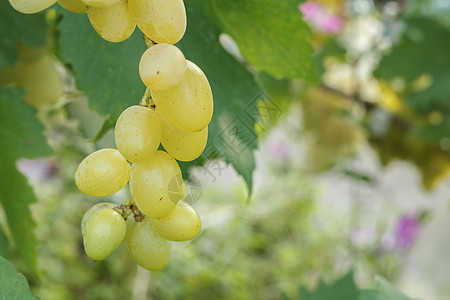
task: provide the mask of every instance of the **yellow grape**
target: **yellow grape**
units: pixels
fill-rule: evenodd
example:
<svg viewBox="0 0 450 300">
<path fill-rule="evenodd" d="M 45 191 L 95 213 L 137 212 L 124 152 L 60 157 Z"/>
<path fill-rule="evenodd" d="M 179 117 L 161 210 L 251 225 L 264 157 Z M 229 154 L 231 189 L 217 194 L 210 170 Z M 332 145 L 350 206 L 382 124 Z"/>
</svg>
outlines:
<svg viewBox="0 0 450 300">
<path fill-rule="evenodd" d="M 128 108 L 119 116 L 115 128 L 115 141 L 117 148 L 126 159 L 132 162 L 140 162 L 149 158 L 157 152 L 161 139 L 161 128 L 159 118 L 153 110 L 147 107 L 136 105 Z"/>
<path fill-rule="evenodd" d="M 16 67 L 16 75 L 15 80 L 17 84 L 25 89 L 25 94 L 24 96 L 27 102 L 37 108 L 47 104 L 51 104 L 57 101 L 63 93 L 63 84 L 60 75 L 56 69 L 54 59 L 47 53 L 42 51 L 42 49 L 36 49 L 21 47 L 19 50 L 19 58 Z"/>
<path fill-rule="evenodd" d="M 162 91 L 152 90 L 152 98 L 160 112 L 164 115 L 169 122 L 181 130 L 189 132 L 196 132 L 205 128 L 209 123 L 212 117 L 213 111 L 213 101 L 212 92 L 208 81 L 205 75 L 200 68 L 190 61 L 186 60 L 187 68 L 182 81 L 175 87 L 171 89 Z"/>
<path fill-rule="evenodd" d="M 22 13 L 29 14 L 31 14 L 39 12 L 44 10 L 52 5 L 57 1 L 55 0 L 9 0 L 10 3 L 13 8 Z"/>
<path fill-rule="evenodd" d="M 162 133 L 161 136 L 161 143 L 166 151 L 174 158 L 181 161 L 191 161 L 199 157 L 202 153 L 206 145 L 208 137 L 208 127 L 206 127 L 200 131 L 196 132 L 186 132 L 177 128 L 173 125 L 156 109 L 156 112 L 160 120 Z"/>
<path fill-rule="evenodd" d="M 130 179 L 130 188 L 134 199 L 140 210 L 148 217 L 162 217 L 170 214 L 177 204 L 180 198 L 182 187 L 181 171 L 176 161 L 170 155 L 163 151 L 157 151 L 152 157 L 142 162 L 133 164 L 131 168 Z"/>
<path fill-rule="evenodd" d="M 82 234 L 85 231 L 87 223 L 90 219 L 93 214 L 103 209 L 107 209 L 107 208 L 111 209 L 115 207 L 116 205 L 112 203 L 106 202 L 102 202 L 97 204 L 96 204 L 90 208 L 89 209 L 84 215 L 82 220 L 81 227 Z"/>
<path fill-rule="evenodd" d="M 107 7 L 91 7 L 87 12 L 91 25 L 100 36 L 104 39 L 111 42 L 121 42 L 129 38 L 134 31 L 136 24 L 129 10 L 127 0 L 119 0 L 119 2 Z"/>
<path fill-rule="evenodd" d="M 81 0 L 84 2 L 89 6 L 96 7 L 107 7 L 112 5 L 115 4 L 121 0 Z"/>
<path fill-rule="evenodd" d="M 100 261 L 105 259 L 113 253 L 120 245 L 124 239 L 127 229 L 126 223 L 122 216 L 117 211 L 107 208 L 95 212 L 89 217 L 82 231 L 84 248 L 88 257 L 96 261 Z"/>
<path fill-rule="evenodd" d="M 76 184 L 81 191 L 92 196 L 107 196 L 115 193 L 122 189 L 126 185 L 129 180 L 130 174 L 130 165 L 120 153 L 118 150 L 106 148 L 96 151 L 85 158 L 78 167 L 75 174 L 75 180 Z"/>
<path fill-rule="evenodd" d="M 146 218 L 143 221 L 134 223 L 131 225 L 126 238 L 128 251 L 134 260 L 142 267 L 148 270 L 153 271 L 161 270 L 169 263 L 171 255 L 171 245 L 169 241 L 163 238 L 157 234 L 151 224 L 150 219 Z"/>
<path fill-rule="evenodd" d="M 152 219 L 152 224 L 155 229 L 159 234 L 162 237 L 168 240 L 175 241 L 186 241 L 194 238 L 200 233 L 201 229 L 201 220 L 199 215 L 195 209 L 191 206 L 185 202 L 180 201 L 172 213 L 165 217 Z"/>
<path fill-rule="evenodd" d="M 86 3 L 81 0 L 57 0 L 58 4 L 65 9 L 71 12 L 76 13 L 83 13 L 87 11 L 89 7 Z"/>
<path fill-rule="evenodd" d="M 182 38 L 186 29 L 186 12 L 183 0 L 129 0 L 129 6 L 132 14 L 138 26 L 144 34 L 156 43 L 164 43 L 175 44 Z"/>
<path fill-rule="evenodd" d="M 178 84 L 183 77 L 186 67 L 186 63 L 184 55 L 176 46 L 165 43 L 158 44 L 151 47 L 145 51 L 141 58 L 139 66 L 139 72 L 141 79 L 146 86 L 152 90 L 166 90 Z"/>
</svg>

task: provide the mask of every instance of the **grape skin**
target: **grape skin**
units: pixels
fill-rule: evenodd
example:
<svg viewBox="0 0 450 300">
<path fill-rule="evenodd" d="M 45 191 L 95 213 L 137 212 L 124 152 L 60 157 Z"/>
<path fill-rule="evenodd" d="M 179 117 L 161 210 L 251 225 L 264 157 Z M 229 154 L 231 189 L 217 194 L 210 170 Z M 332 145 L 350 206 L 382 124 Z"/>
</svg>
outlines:
<svg viewBox="0 0 450 300">
<path fill-rule="evenodd" d="M 205 128 L 209 123 L 213 114 L 213 101 L 212 92 L 208 81 L 205 75 L 200 68 L 188 60 L 186 60 L 187 68 L 182 81 L 175 87 L 171 89 L 162 91 L 152 90 L 152 98 L 159 110 L 170 123 L 181 130 L 188 132 L 196 132 Z"/>
<path fill-rule="evenodd" d="M 89 6 L 98 7 L 107 7 L 115 4 L 121 0 L 81 0 L 84 2 Z"/>
<path fill-rule="evenodd" d="M 176 44 L 183 36 L 186 29 L 186 13 L 184 4 L 182 0 L 129 0 L 129 4 L 130 10 L 138 26 L 146 36 L 156 43 L 161 43 Z"/>
<path fill-rule="evenodd" d="M 120 245 L 124 239 L 127 229 L 126 222 L 120 214 L 114 210 L 109 208 L 105 208 L 95 212 L 89 217 L 82 231 L 85 251 L 88 257 L 96 261 L 100 261 L 105 259 L 111 255 Z"/>
<path fill-rule="evenodd" d="M 154 111 L 147 107 L 136 105 L 128 108 L 120 115 L 116 123 L 114 135 L 117 148 L 126 159 L 132 162 L 140 162 L 146 160 L 156 153 L 161 140 L 161 127 L 159 119 Z"/>
<path fill-rule="evenodd" d="M 94 213 L 95 213 L 103 209 L 107 209 L 107 208 L 111 209 L 115 207 L 115 204 L 106 202 L 102 202 L 97 204 L 96 204 L 89 209 L 84 215 L 82 220 L 81 227 L 82 234 L 84 235 L 85 230 L 88 222 Z"/>
<path fill-rule="evenodd" d="M 157 151 L 151 158 L 139 163 L 134 163 L 131 168 L 130 179 L 130 187 L 133 198 L 141 211 L 148 217 L 162 217 L 170 214 L 177 204 L 181 195 L 182 188 L 180 184 L 181 175 L 181 171 L 176 161 L 170 155 L 163 151 Z"/>
<path fill-rule="evenodd" d="M 173 125 L 156 109 L 156 111 L 161 123 L 161 143 L 166 151 L 174 158 L 180 161 L 192 161 L 199 157 L 202 153 L 206 146 L 208 135 L 208 127 L 206 127 L 200 131 L 192 133 L 182 131 Z"/>
<path fill-rule="evenodd" d="M 157 234 L 151 224 L 150 219 L 146 218 L 143 221 L 134 223 L 131 225 L 126 238 L 128 251 L 134 260 L 142 267 L 148 270 L 153 271 L 161 270 L 167 266 L 170 260 L 171 254 L 171 243 Z"/>
<path fill-rule="evenodd" d="M 13 8 L 22 13 L 27 14 L 31 14 L 39 12 L 44 10 L 52 5 L 57 1 L 55 0 L 9 0 L 10 3 Z"/>
<path fill-rule="evenodd" d="M 126 185 L 129 180 L 130 174 L 130 165 L 123 157 L 118 150 L 108 148 L 99 150 L 89 155 L 79 165 L 75 174 L 75 180 L 76 184 L 81 191 L 92 196 L 107 196 L 115 193 L 122 189 Z"/>
<path fill-rule="evenodd" d="M 199 215 L 195 209 L 191 206 L 185 202 L 180 202 L 171 214 L 165 217 L 152 219 L 152 224 L 155 229 L 159 234 L 162 237 L 168 240 L 175 241 L 185 241 L 190 240 L 194 238 L 200 233 L 201 229 L 201 220 Z"/>
<path fill-rule="evenodd" d="M 84 13 L 88 11 L 89 6 L 81 0 L 58 0 L 57 3 L 66 10 L 75 13 Z"/>
<path fill-rule="evenodd" d="M 152 90 L 166 90 L 173 87 L 179 83 L 183 77 L 186 69 L 186 63 L 184 55 L 176 46 L 165 43 L 152 46 L 144 52 L 141 58 L 139 66 L 139 73 L 142 81 L 146 86 Z"/>
<path fill-rule="evenodd" d="M 129 10 L 127 0 L 119 0 L 119 2 L 107 7 L 91 7 L 87 12 L 91 24 L 95 31 L 104 39 L 111 42 L 121 42 L 129 38 L 135 30 L 136 24 Z"/>
</svg>

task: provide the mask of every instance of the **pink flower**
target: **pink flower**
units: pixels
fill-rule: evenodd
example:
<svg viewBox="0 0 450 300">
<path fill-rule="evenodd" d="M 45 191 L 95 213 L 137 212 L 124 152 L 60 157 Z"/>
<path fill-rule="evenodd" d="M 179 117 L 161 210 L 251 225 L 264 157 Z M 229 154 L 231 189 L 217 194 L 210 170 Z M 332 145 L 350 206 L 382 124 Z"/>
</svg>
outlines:
<svg viewBox="0 0 450 300">
<path fill-rule="evenodd" d="M 304 14 L 304 20 L 317 30 L 325 33 L 336 34 L 342 30 L 344 23 L 342 18 L 334 15 L 330 13 L 319 3 L 311 1 L 306 1 L 298 6 L 300 11 Z"/>
<path fill-rule="evenodd" d="M 292 151 L 289 146 L 279 139 L 274 139 L 270 144 L 270 151 L 272 156 L 277 159 L 281 160 L 285 160 L 291 157 L 292 155 Z"/>
<path fill-rule="evenodd" d="M 405 215 L 398 221 L 397 226 L 395 232 L 395 236 L 397 245 L 402 249 L 406 249 L 412 246 L 418 235 L 420 230 L 420 224 L 414 216 L 410 215 Z"/>
</svg>

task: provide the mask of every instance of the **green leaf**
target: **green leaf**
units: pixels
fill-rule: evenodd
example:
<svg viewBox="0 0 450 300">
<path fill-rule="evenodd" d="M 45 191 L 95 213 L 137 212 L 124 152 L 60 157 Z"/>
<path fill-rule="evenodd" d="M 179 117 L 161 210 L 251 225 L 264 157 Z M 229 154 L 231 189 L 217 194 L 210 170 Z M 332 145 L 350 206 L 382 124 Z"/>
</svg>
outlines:
<svg viewBox="0 0 450 300">
<path fill-rule="evenodd" d="M 403 294 L 390 284 L 387 280 L 380 276 L 377 276 L 375 280 L 375 290 L 377 291 L 388 299 L 391 300 L 410 300 L 412 299 L 408 297 Z"/>
<path fill-rule="evenodd" d="M 9 243 L 8 239 L 5 234 L 3 230 L 0 225 L 0 256 L 3 256 L 4 258 L 9 259 L 10 257 Z"/>
<path fill-rule="evenodd" d="M 384 295 L 379 292 L 375 290 L 360 290 L 358 300 L 391 300 L 387 298 Z"/>
<path fill-rule="evenodd" d="M 377 276 L 375 280 L 375 289 L 364 289 L 360 290 L 359 295 L 359 300 L 412 300 L 409 298 L 403 294 L 390 284 L 387 280 L 380 276 Z"/>
<path fill-rule="evenodd" d="M 0 169 L 0 201 L 5 212 L 10 230 L 18 251 L 26 265 L 34 272 L 37 268 L 36 264 L 37 256 L 37 241 L 33 231 L 35 224 L 33 220 L 29 209 L 29 205 L 36 201 L 33 191 L 28 185 L 25 177 L 17 171 L 15 163 L 18 158 L 31 158 L 31 159 L 50 154 L 51 150 L 47 144 L 45 138 L 42 133 L 43 128 L 36 118 L 34 109 L 27 105 L 23 99 L 23 91 L 13 88 L 0 88 L 0 150 L 0 161 L 2 161 L 2 166 Z"/>
<path fill-rule="evenodd" d="M 357 290 L 353 280 L 353 272 L 350 272 L 335 282 L 328 286 L 325 282 L 320 282 L 317 288 L 313 292 L 309 292 L 305 289 L 301 287 L 300 296 L 300 300 L 323 300 L 336 299 L 357 300 Z"/>
<path fill-rule="evenodd" d="M 227 162 L 232 164 L 238 173 L 243 176 L 250 189 L 252 185 L 252 174 L 255 167 L 255 162 L 253 150 L 257 147 L 257 136 L 254 128 L 257 118 L 251 113 L 257 108 L 256 102 L 261 93 L 252 75 L 239 63 L 221 47 L 218 37 L 220 33 L 219 29 L 207 19 L 208 14 L 205 10 L 204 1 L 200 0 L 186 1 L 189 22 L 186 34 L 178 45 L 188 59 L 194 62 L 204 71 L 211 85 L 214 97 L 214 115 L 209 127 L 209 135 L 208 144 L 201 159 L 196 162 L 201 164 L 207 159 L 222 158 Z M 221 176 L 221 171 L 215 168 L 214 164 L 204 170 L 214 179 Z"/>
<path fill-rule="evenodd" d="M 299 78 L 309 81 L 316 81 L 315 67 L 312 55 L 313 51 L 310 41 L 311 33 L 307 24 L 303 21 L 302 16 L 298 8 L 299 1 L 245 0 L 210 0 L 211 6 L 215 16 L 222 25 L 223 30 L 235 40 L 243 56 L 259 71 L 264 71 L 278 78 Z"/>
<path fill-rule="evenodd" d="M 95 32 L 90 23 L 86 14 L 81 15 L 77 14 L 65 13 L 59 25 L 61 33 L 59 43 L 60 47 L 59 52 L 60 58 L 63 62 L 72 66 L 75 73 L 77 87 L 85 93 L 89 99 L 90 107 L 94 109 L 101 115 L 109 115 L 111 119 L 116 120 L 122 111 L 128 107 L 139 103 L 146 88 L 139 77 L 138 68 L 140 58 L 146 48 L 139 30 L 137 29 L 130 39 L 120 43 L 111 43 L 104 40 Z"/>
<path fill-rule="evenodd" d="M 0 70 L 1 70 L 8 65 L 12 65 L 15 61 L 17 57 L 17 42 L 22 42 L 29 46 L 36 47 L 41 47 L 45 46 L 46 40 L 46 27 L 45 14 L 41 13 L 40 14 L 26 15 L 14 10 L 8 1 L 1 1 L 0 4 L 0 55 Z"/>
<path fill-rule="evenodd" d="M 32 295 L 30 290 L 26 279 L 22 273 L 18 273 L 15 269 L 11 263 L 4 258 L 0 256 L 0 299 L 17 300 L 39 299 Z"/>
</svg>

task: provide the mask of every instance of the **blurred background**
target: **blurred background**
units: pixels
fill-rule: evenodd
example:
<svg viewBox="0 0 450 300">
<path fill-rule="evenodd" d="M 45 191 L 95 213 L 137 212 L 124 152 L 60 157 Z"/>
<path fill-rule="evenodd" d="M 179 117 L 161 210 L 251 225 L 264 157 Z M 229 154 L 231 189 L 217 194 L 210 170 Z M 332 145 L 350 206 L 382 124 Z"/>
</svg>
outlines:
<svg viewBox="0 0 450 300">
<path fill-rule="evenodd" d="M 73 176 L 78 163 L 96 148 L 115 147 L 112 129 L 92 143 L 93 138 L 104 124 L 105 118 L 89 108 L 88 99 L 76 86 L 72 71 L 47 50 L 20 45 L 17 63 L 0 74 L 0 85 L 24 87 L 26 101 L 35 108 L 54 154 L 40 159 L 18 159 L 16 166 L 32 186 L 38 201 L 31 205 L 39 246 L 38 264 L 41 274 L 35 277 L 22 262 L 15 246 L 1 247 L 4 256 L 26 275 L 33 294 L 43 299 L 266 299 L 298 298 L 300 285 L 312 290 L 320 280 L 332 281 L 352 270 L 358 287 L 372 287 L 375 274 L 382 275 L 411 298 L 445 300 L 450 293 L 450 177 L 450 2 L 445 0 L 411 1 L 322 0 L 299 3 L 298 12 L 310 27 L 318 78 L 316 84 L 306 84 L 300 80 L 279 79 L 263 72 L 253 72 L 262 91 L 255 96 L 260 121 L 250 129 L 258 142 L 252 188 L 221 155 L 184 171 L 189 189 L 189 199 L 202 217 L 203 230 L 196 240 L 175 244 L 170 264 L 163 271 L 151 273 L 137 266 L 123 245 L 105 262 L 93 262 L 84 253 L 80 229 L 81 216 L 99 199 L 82 194 L 74 185 Z M 222 34 L 219 40 L 226 51 L 245 64 L 246 59 L 231 35 Z M 131 197 L 127 188 L 103 200 L 119 204 Z M 0 221 L 7 239 L 11 238 L 4 213 L 0 207 Z M 46 16 L 51 19 L 51 9 Z"/>
</svg>

